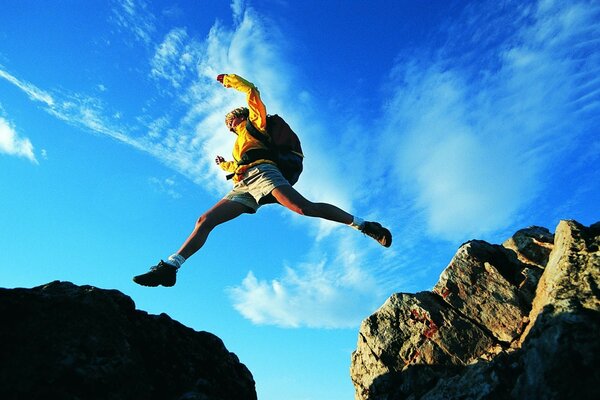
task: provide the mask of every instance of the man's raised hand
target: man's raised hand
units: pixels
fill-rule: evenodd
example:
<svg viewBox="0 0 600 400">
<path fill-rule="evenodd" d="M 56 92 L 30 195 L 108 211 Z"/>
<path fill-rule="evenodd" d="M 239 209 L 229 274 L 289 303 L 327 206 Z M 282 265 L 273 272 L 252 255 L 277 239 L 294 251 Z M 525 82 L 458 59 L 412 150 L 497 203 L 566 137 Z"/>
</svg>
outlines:
<svg viewBox="0 0 600 400">
<path fill-rule="evenodd" d="M 215 159 L 216 164 L 219 165 L 221 164 L 219 163 L 225 162 L 225 159 L 221 156 L 217 156 Z"/>
</svg>

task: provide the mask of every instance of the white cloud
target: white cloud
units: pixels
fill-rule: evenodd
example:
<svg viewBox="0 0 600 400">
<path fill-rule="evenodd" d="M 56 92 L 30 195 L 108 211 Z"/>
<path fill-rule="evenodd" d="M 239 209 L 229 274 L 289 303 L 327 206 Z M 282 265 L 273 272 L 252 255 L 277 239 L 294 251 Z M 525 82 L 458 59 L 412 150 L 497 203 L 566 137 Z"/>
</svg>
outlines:
<svg viewBox="0 0 600 400">
<path fill-rule="evenodd" d="M 54 100 L 51 95 L 39 89 L 33 85 L 27 82 L 22 81 L 18 79 L 3 69 L 0 64 L 0 77 L 6 80 L 16 86 L 28 95 L 30 99 L 35 101 L 39 101 L 46 104 L 47 106 L 52 107 L 54 104 Z"/>
<path fill-rule="evenodd" d="M 245 317 L 254 323 L 292 328 L 303 326 L 318 328 L 341 328 L 356 327 L 364 317 L 373 311 L 383 300 L 385 293 L 374 277 L 366 273 L 361 266 L 361 257 L 354 252 L 350 252 L 344 257 L 331 262 L 324 260 L 313 263 L 305 263 L 294 267 L 286 267 L 281 278 L 269 280 L 258 279 L 253 272 L 249 272 L 241 285 L 230 289 L 230 296 L 236 309 Z"/>
<path fill-rule="evenodd" d="M 170 197 L 174 199 L 178 199 L 182 197 L 178 189 L 178 185 L 176 177 L 172 177 L 161 179 L 155 177 L 151 177 L 148 181 L 152 187 L 153 187 L 159 192 L 165 194 Z"/>
<path fill-rule="evenodd" d="M 587 54 L 595 44 L 586 42 L 590 32 L 600 32 L 600 27 L 589 17 L 598 13 L 598 7 L 585 11 L 581 4 L 544 2 L 540 8 L 527 15 L 532 22 L 523 25 L 513 35 L 490 37 L 497 21 L 475 21 L 479 27 L 466 30 L 475 37 L 485 37 L 505 43 L 492 49 L 477 48 L 477 60 L 443 48 L 432 58 L 416 58 L 398 65 L 392 79 L 398 89 L 389 104 L 387 113 L 388 127 L 382 137 L 383 154 L 396 162 L 390 167 L 396 172 L 398 187 L 409 188 L 415 199 L 416 207 L 423 211 L 431 234 L 448 239 L 464 238 L 500 229 L 539 195 L 545 186 L 544 175 L 553 158 L 569 152 L 592 127 L 583 125 L 590 119 L 580 119 L 578 112 L 598 112 L 599 86 L 595 79 L 600 71 L 599 56 L 590 56 L 584 63 L 577 53 Z M 469 43 L 470 38 L 458 37 L 455 41 Z M 491 65 L 482 60 L 492 60 Z"/>
<path fill-rule="evenodd" d="M 26 158 L 36 164 L 39 164 L 34 154 L 32 142 L 27 138 L 21 138 L 11 124 L 4 118 L 0 117 L 0 153 L 4 153 L 9 155 Z"/>
<path fill-rule="evenodd" d="M 238 22 L 242 20 L 243 14 L 246 9 L 246 0 L 232 0 L 231 3 L 231 8 L 233 13 L 233 17 L 236 22 Z"/>
<path fill-rule="evenodd" d="M 175 88 L 179 88 L 182 84 L 185 78 L 195 71 L 195 64 L 198 60 L 200 46 L 193 41 L 190 41 L 185 28 L 177 28 L 170 31 L 166 36 L 161 44 L 157 46 L 156 51 L 151 61 L 151 77 L 167 80 Z"/>
<path fill-rule="evenodd" d="M 163 148 L 148 141 L 143 138 L 135 138 L 127 129 L 116 124 L 114 120 L 120 119 L 119 113 L 109 113 L 101 101 L 95 98 L 79 94 L 72 94 L 52 95 L 30 83 L 19 79 L 0 67 L 0 77 L 5 79 L 26 93 L 31 100 L 42 103 L 48 113 L 68 123 L 112 138 L 163 159 L 166 159 L 166 163 L 174 157 L 168 154 L 161 154 Z"/>
<path fill-rule="evenodd" d="M 147 45 L 152 42 L 152 35 L 155 31 L 156 18 L 153 14 L 149 12 L 147 3 L 143 0 L 115 0 L 113 10 L 113 21 L 121 28 L 132 33 L 135 39 Z"/>
</svg>

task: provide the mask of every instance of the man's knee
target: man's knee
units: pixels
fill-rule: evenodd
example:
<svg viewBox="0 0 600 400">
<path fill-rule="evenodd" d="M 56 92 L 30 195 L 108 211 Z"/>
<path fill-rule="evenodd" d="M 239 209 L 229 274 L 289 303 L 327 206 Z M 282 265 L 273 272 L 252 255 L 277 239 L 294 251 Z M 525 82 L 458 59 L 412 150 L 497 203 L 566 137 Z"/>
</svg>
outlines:
<svg viewBox="0 0 600 400">
<path fill-rule="evenodd" d="M 202 215 L 197 219 L 196 224 L 197 229 L 203 228 L 208 229 L 212 229 L 214 226 L 213 217 L 212 219 L 209 213 L 206 213 Z"/>
</svg>

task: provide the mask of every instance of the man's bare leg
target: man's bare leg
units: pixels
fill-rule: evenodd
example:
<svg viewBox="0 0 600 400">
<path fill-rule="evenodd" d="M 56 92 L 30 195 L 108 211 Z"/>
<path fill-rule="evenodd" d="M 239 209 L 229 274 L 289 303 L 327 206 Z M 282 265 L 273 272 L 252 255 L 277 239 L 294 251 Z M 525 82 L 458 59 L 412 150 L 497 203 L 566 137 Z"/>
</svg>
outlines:
<svg viewBox="0 0 600 400">
<path fill-rule="evenodd" d="M 251 212 L 250 208 L 240 203 L 224 199 L 222 199 L 198 219 L 194 229 L 176 254 L 172 255 L 166 262 L 162 260 L 148 272 L 134 277 L 133 280 L 140 285 L 145 286 L 155 287 L 160 285 L 168 287 L 175 285 L 177 270 L 184 261 L 200 249 L 204 244 L 210 232 L 218 225 L 228 221 L 237 217 L 244 213 Z"/>
<path fill-rule="evenodd" d="M 194 230 L 185 241 L 177 253 L 186 259 L 193 255 L 203 246 L 210 232 L 218 225 L 231 220 L 245 213 L 251 212 L 250 208 L 238 202 L 222 199 L 217 203 L 197 220 Z"/>
<path fill-rule="evenodd" d="M 285 184 L 274 189 L 271 193 L 280 204 L 293 211 L 299 214 L 307 216 L 323 218 L 332 221 L 347 224 L 351 224 L 354 218 L 352 215 L 341 209 L 336 206 L 326 203 L 314 203 L 306 199 L 297 191 L 293 187 Z"/>
<path fill-rule="evenodd" d="M 326 203 L 313 203 L 305 198 L 291 186 L 285 185 L 274 189 L 271 193 L 280 204 L 293 211 L 302 215 L 323 218 L 332 221 L 346 224 L 354 228 L 371 237 L 385 247 L 390 247 L 392 242 L 392 236 L 390 231 L 376 222 L 365 221 L 350 214 L 336 206 Z"/>
</svg>

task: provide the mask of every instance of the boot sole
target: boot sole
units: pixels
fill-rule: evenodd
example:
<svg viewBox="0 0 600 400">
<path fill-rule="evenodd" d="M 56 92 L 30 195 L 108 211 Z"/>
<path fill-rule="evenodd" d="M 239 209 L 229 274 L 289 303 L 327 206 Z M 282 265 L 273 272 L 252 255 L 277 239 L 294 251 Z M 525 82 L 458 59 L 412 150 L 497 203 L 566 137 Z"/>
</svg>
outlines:
<svg viewBox="0 0 600 400">
<path fill-rule="evenodd" d="M 171 283 L 172 282 L 162 283 L 163 282 L 160 283 L 152 284 L 136 281 L 135 277 L 133 280 L 136 284 L 146 287 L 157 287 L 159 286 L 170 287 L 174 286 L 176 282 L 175 281 Z"/>
</svg>

